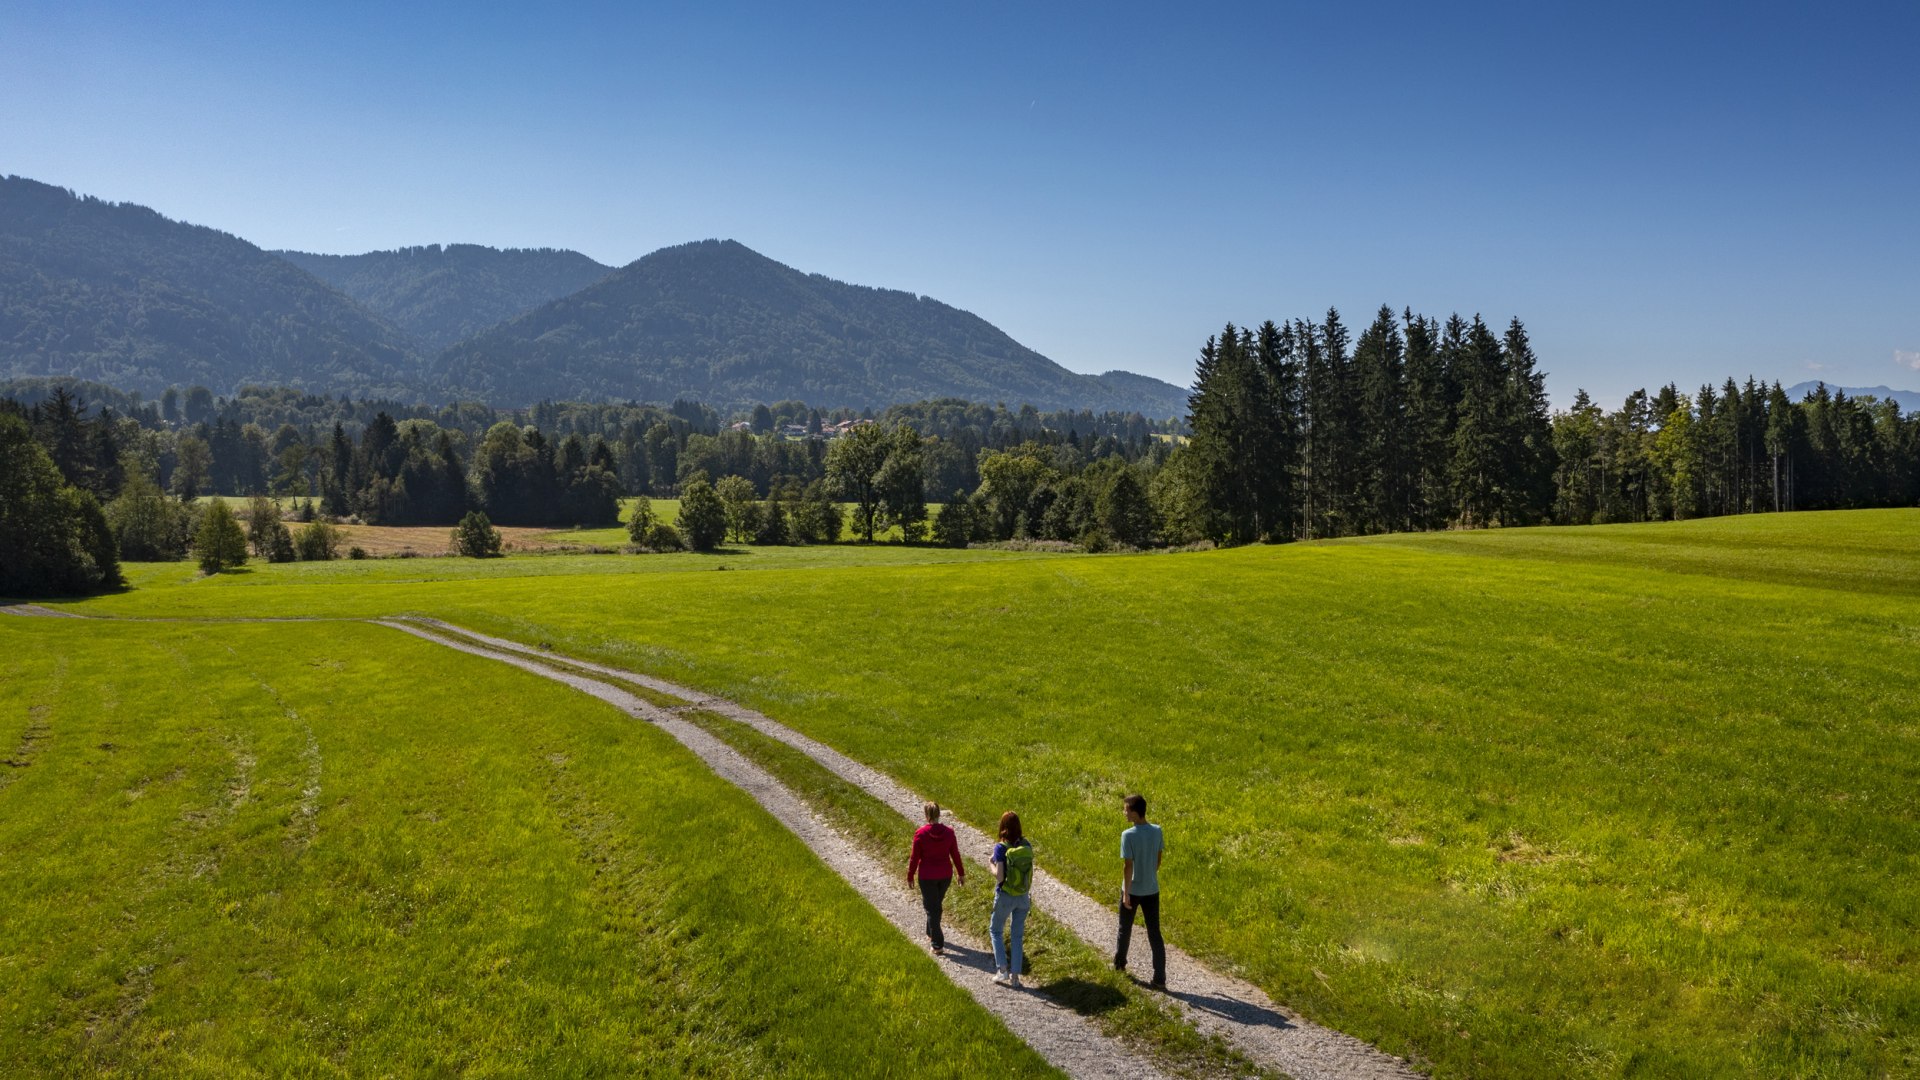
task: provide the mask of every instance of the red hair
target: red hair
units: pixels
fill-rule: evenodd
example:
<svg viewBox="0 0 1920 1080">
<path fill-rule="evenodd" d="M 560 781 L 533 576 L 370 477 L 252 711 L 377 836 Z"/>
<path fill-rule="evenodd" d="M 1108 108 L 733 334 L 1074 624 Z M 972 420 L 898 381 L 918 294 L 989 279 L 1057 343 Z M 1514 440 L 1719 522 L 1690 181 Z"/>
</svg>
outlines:
<svg viewBox="0 0 1920 1080">
<path fill-rule="evenodd" d="M 1000 839 L 1016 846 L 1024 839 L 1020 818 L 1017 813 L 1013 811 L 1007 811 L 1000 818 L 998 833 Z"/>
</svg>

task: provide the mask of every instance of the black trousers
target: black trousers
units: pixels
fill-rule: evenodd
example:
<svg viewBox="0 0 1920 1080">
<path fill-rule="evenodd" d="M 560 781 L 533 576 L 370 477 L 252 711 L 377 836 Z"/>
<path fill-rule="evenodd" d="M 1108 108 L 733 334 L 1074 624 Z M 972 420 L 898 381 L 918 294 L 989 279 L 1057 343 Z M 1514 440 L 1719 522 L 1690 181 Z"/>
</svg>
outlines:
<svg viewBox="0 0 1920 1080">
<path fill-rule="evenodd" d="M 926 916 L 926 933 L 934 946 L 944 947 L 944 938 L 941 924 L 943 902 L 952 879 L 927 879 L 923 877 L 918 880 Z"/>
<path fill-rule="evenodd" d="M 1160 896 L 1156 893 L 1147 895 L 1134 895 L 1132 907 L 1122 905 L 1118 910 L 1119 918 L 1118 937 L 1115 955 L 1116 968 L 1122 968 L 1126 965 L 1131 933 L 1136 913 L 1143 914 L 1152 957 L 1154 982 L 1165 982 L 1165 949 L 1160 926 Z"/>
</svg>

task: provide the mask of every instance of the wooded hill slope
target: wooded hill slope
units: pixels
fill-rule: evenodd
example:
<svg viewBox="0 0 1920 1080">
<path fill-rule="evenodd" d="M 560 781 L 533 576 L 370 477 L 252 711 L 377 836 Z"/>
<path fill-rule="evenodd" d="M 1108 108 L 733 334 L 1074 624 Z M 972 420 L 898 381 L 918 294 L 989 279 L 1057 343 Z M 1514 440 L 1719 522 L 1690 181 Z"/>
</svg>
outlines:
<svg viewBox="0 0 1920 1080">
<path fill-rule="evenodd" d="M 1170 416 L 1185 409 L 1184 390 L 1131 374 L 1119 379 L 1076 374 L 1023 346 L 978 316 L 912 293 L 852 285 L 783 265 L 736 242 L 710 240 L 661 249 L 581 291 L 452 348 L 435 361 L 435 381 L 484 400 L 524 400 L 559 380 L 567 397 L 587 400 L 625 395 L 663 401 L 686 396 L 722 406 L 796 399 L 823 407 L 864 406 L 946 397 L 1034 404 L 1043 409 L 1138 410 L 1152 416 Z"/>
<path fill-rule="evenodd" d="M 577 252 L 559 249 L 497 249 L 470 244 L 432 245 L 353 255 L 329 255 L 290 251 L 273 252 L 317 277 L 411 336 L 427 352 L 434 353 L 551 301 L 569 295 L 606 276 L 612 269 Z"/>
<path fill-rule="evenodd" d="M 75 376 L 154 394 L 169 385 L 203 385 L 223 391 L 248 382 L 270 382 L 331 393 L 413 397 L 421 393 L 422 361 L 399 331 L 296 266 L 230 234 L 174 221 L 144 207 L 95 199 L 21 177 L 0 178 L 0 376 Z"/>
</svg>

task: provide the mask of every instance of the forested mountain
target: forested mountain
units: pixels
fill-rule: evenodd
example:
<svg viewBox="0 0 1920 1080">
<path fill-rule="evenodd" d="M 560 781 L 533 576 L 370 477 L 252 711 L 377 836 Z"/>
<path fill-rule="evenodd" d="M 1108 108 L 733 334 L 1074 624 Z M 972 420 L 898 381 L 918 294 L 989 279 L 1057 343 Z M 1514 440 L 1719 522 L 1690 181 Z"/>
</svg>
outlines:
<svg viewBox="0 0 1920 1080">
<path fill-rule="evenodd" d="M 612 270 L 580 253 L 561 249 L 499 249 L 469 244 L 435 245 L 343 256 L 287 251 L 273 252 L 329 284 L 410 335 L 427 353 L 436 353 L 464 339 L 579 290 L 606 276 Z"/>
<path fill-rule="evenodd" d="M 417 396 L 426 389 L 416 380 L 421 362 L 399 332 L 299 268 L 227 233 L 173 221 L 147 208 L 76 196 L 64 189 L 12 176 L 0 180 L 0 377 L 57 375 L 97 380 L 124 389 L 155 393 L 170 385 L 201 384 L 222 389 L 254 381 L 373 396 Z"/>
<path fill-rule="evenodd" d="M 911 293 L 852 285 L 792 269 L 732 241 L 706 241 L 658 250 L 581 291 L 455 346 L 434 362 L 433 379 L 457 393 L 503 404 L 551 396 L 581 399 L 632 398 L 663 401 L 686 397 L 724 406 L 798 398 L 824 407 L 877 405 L 942 397 L 1032 404 L 1042 409 L 1077 408 L 1141 412 L 1163 418 L 1184 410 L 1184 390 L 1125 372 L 1093 377 L 1074 373 L 1022 345 L 975 315 Z"/>
<path fill-rule="evenodd" d="M 709 241 L 660 250 L 616 272 L 564 249 L 498 250 L 471 245 L 435 246 L 344 256 L 267 252 L 224 232 L 171 220 L 145 207 L 101 201 L 26 178 L 0 179 L 0 378 L 84 379 L 152 396 L 169 387 L 203 386 L 224 395 L 248 384 L 287 386 L 318 393 L 421 402 L 476 398 L 497 406 L 522 407 L 543 399 L 668 402 L 684 396 L 724 408 L 793 399 L 823 407 L 872 407 L 944 397 L 1060 409 L 1142 413 L 1161 420 L 1184 412 L 1186 390 L 1118 370 L 1098 376 L 1071 373 L 976 316 L 912 293 L 850 285 L 785 267 L 734 242 Z"/>
<path fill-rule="evenodd" d="M 1838 392 L 1855 399 L 1870 397 L 1883 401 L 1892 401 L 1898 403 L 1904 412 L 1920 411 L 1920 392 L 1896 390 L 1886 386 L 1864 387 L 1843 387 L 1818 381 L 1807 381 L 1788 387 L 1786 393 L 1790 399 L 1797 401 L 1815 393 L 1824 384 L 1829 393 Z"/>
</svg>

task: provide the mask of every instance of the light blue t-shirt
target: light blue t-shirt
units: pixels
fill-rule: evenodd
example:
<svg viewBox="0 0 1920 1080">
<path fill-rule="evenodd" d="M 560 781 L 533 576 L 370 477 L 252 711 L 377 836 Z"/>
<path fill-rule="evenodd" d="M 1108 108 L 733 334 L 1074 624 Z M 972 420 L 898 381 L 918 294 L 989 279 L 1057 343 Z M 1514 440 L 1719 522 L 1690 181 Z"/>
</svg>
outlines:
<svg viewBox="0 0 1920 1080">
<path fill-rule="evenodd" d="M 1157 871 L 1164 844 L 1162 832 L 1159 826 L 1149 823 L 1143 823 L 1124 830 L 1121 839 L 1121 858 L 1133 860 L 1131 880 L 1127 886 L 1131 895 L 1156 895 L 1159 891 Z"/>
</svg>

